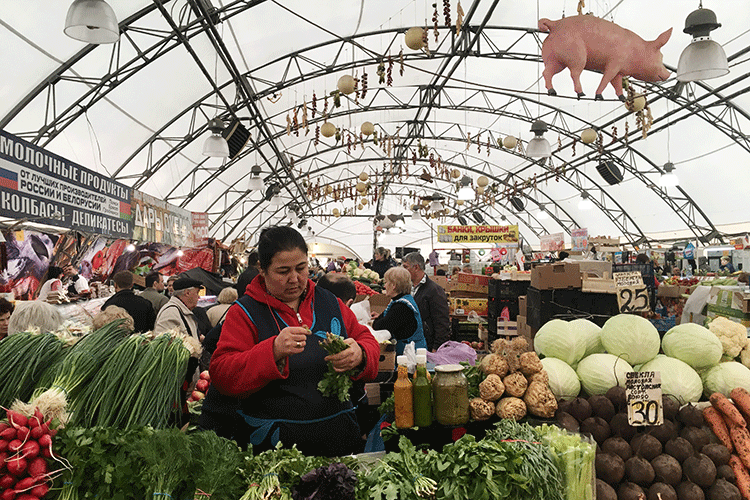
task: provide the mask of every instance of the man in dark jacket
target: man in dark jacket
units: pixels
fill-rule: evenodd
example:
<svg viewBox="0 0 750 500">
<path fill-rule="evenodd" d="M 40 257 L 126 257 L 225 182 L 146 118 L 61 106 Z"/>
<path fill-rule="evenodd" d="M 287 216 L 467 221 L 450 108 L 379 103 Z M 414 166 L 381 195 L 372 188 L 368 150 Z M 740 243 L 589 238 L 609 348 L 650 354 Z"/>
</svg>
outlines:
<svg viewBox="0 0 750 500">
<path fill-rule="evenodd" d="M 412 252 L 403 257 L 402 264 L 410 273 L 412 281 L 412 294 L 417 304 L 423 321 L 424 333 L 428 348 L 432 353 L 443 344 L 450 339 L 450 317 L 447 297 L 444 290 L 437 284 L 429 279 L 425 273 L 425 259 L 417 252 Z"/>
<path fill-rule="evenodd" d="M 115 305 L 123 308 L 131 315 L 134 321 L 134 326 L 135 332 L 145 332 L 153 330 L 156 317 L 153 306 L 150 301 L 135 294 L 132 289 L 133 285 L 133 274 L 129 271 L 120 271 L 114 275 L 113 279 L 116 293 L 105 302 L 100 310 L 104 310 L 111 305 Z"/>
</svg>

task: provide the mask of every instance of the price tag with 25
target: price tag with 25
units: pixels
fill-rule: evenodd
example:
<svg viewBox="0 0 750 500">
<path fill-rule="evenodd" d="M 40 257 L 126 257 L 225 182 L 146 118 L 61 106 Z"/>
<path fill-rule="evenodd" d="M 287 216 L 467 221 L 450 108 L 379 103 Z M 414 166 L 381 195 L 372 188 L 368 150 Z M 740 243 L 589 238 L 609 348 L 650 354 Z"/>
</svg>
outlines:
<svg viewBox="0 0 750 500">
<path fill-rule="evenodd" d="M 663 424 L 663 415 L 661 381 L 660 372 L 651 371 L 649 372 L 628 372 L 626 376 L 626 398 L 628 410 L 628 420 L 631 426 L 654 426 Z"/>
</svg>

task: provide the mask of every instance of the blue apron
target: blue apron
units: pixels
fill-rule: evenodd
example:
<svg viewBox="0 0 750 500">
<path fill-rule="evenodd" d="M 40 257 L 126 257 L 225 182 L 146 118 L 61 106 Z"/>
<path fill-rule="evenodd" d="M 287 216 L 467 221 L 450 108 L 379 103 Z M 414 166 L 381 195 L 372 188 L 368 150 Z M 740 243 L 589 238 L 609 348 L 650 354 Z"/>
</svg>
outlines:
<svg viewBox="0 0 750 500">
<path fill-rule="evenodd" d="M 402 303 L 408 306 L 414 314 L 417 324 L 417 328 L 411 336 L 405 339 L 397 339 L 396 350 L 397 355 L 402 355 L 406 345 L 412 342 L 415 342 L 415 348 L 427 348 L 427 343 L 424 335 L 422 319 L 417 305 L 412 295 L 407 294 L 394 301 L 391 301 L 383 312 L 383 317 L 387 314 L 392 304 L 396 302 Z"/>
<path fill-rule="evenodd" d="M 327 363 L 322 359 L 328 354 L 319 343 L 323 340 L 314 333 L 330 332 L 347 337 L 337 298 L 327 290 L 316 286 L 312 303 L 313 313 L 313 324 L 310 328 L 314 335 L 309 335 L 303 352 L 289 357 L 289 375 L 287 379 L 274 380 L 255 393 L 240 401 L 239 413 L 251 429 L 250 442 L 256 450 L 270 448 L 280 441 L 287 446 L 294 444 L 304 453 L 333 456 L 358 452 L 363 444 L 351 401 L 340 402 L 337 397 L 325 397 L 316 388 L 327 369 Z M 279 334 L 280 330 L 288 326 L 277 313 L 268 306 L 246 295 L 239 299 L 238 303 L 258 329 L 258 342 L 268 339 Z"/>
</svg>

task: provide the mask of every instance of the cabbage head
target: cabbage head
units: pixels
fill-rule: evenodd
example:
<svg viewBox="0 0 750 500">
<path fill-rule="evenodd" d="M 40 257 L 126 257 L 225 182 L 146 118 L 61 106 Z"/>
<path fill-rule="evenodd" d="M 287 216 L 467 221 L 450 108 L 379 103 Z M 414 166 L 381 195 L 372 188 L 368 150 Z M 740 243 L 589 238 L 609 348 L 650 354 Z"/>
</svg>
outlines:
<svg viewBox="0 0 750 500">
<path fill-rule="evenodd" d="M 579 318 L 569 322 L 569 325 L 573 334 L 579 336 L 586 346 L 584 357 L 596 353 L 603 353 L 605 350 L 601 342 L 601 327 L 589 320 L 584 318 Z"/>
<path fill-rule="evenodd" d="M 584 389 L 589 395 L 597 395 L 604 394 L 611 388 L 618 385 L 624 387 L 626 384 L 626 376 L 627 372 L 634 371 L 630 364 L 623 359 L 608 353 L 596 353 L 583 358 L 579 363 L 576 371 Z"/>
<path fill-rule="evenodd" d="M 645 318 L 631 314 L 619 314 L 607 320 L 601 331 L 601 340 L 606 352 L 621 357 L 630 364 L 640 364 L 652 360 L 658 354 L 660 347 L 660 338 L 657 329 Z"/>
<path fill-rule="evenodd" d="M 576 372 L 570 365 L 559 359 L 551 357 L 546 357 L 540 360 L 548 376 L 550 389 L 557 399 L 566 398 L 574 398 L 578 396 L 581 386 Z"/>
<path fill-rule="evenodd" d="M 662 349 L 666 355 L 683 361 L 697 370 L 711 367 L 719 363 L 723 352 L 723 347 L 721 342 L 715 334 L 703 326 L 693 323 L 684 323 L 671 328 L 664 336 L 662 340 Z"/>
<path fill-rule="evenodd" d="M 579 361 L 584 356 L 586 347 L 582 339 L 571 330 L 568 322 L 558 319 L 552 319 L 546 323 L 539 329 L 534 338 L 534 347 L 537 354 L 541 357 L 554 357 L 563 360 L 569 365 L 573 365 Z"/>
<path fill-rule="evenodd" d="M 681 404 L 685 404 L 689 402 L 696 402 L 700 400 L 703 390 L 703 385 L 699 374 L 688 364 L 678 359 L 662 355 L 658 355 L 656 358 L 642 365 L 638 371 L 644 372 L 649 371 L 655 371 L 660 373 L 662 394 L 675 396 Z"/>
<path fill-rule="evenodd" d="M 707 397 L 716 392 L 723 394 L 727 397 L 730 397 L 730 391 L 738 386 L 750 391 L 750 368 L 738 362 L 732 361 L 720 363 L 702 373 L 702 377 L 704 388 L 704 395 Z"/>
</svg>

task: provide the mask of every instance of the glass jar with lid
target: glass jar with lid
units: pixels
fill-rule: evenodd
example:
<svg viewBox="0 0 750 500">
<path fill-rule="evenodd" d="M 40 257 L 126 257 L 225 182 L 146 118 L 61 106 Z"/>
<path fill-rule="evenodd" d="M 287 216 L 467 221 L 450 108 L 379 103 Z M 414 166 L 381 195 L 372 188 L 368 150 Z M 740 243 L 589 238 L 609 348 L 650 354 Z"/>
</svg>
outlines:
<svg viewBox="0 0 750 500">
<path fill-rule="evenodd" d="M 443 425 L 455 426 L 465 424 L 469 419 L 468 382 L 463 372 L 464 367 L 458 364 L 440 365 L 435 367 L 435 375 L 432 381 L 435 415 L 437 422 Z"/>
</svg>

